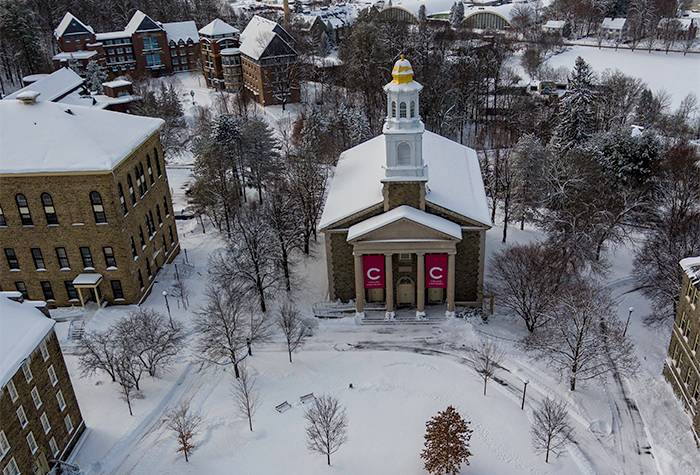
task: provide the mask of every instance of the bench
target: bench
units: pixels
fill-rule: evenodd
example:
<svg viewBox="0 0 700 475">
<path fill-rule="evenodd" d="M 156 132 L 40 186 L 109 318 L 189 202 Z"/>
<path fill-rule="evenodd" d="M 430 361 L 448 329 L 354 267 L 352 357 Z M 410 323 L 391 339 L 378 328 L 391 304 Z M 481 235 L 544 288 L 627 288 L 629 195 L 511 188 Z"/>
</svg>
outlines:
<svg viewBox="0 0 700 475">
<path fill-rule="evenodd" d="M 315 399 L 315 397 L 313 393 L 307 393 L 309 394 L 302 395 L 300 398 L 300 402 L 303 404 L 314 399 Z"/>
<path fill-rule="evenodd" d="M 292 406 L 286 401 L 284 401 L 284 402 L 276 406 L 275 405 L 275 409 L 280 413 L 283 413 L 292 408 Z"/>
</svg>

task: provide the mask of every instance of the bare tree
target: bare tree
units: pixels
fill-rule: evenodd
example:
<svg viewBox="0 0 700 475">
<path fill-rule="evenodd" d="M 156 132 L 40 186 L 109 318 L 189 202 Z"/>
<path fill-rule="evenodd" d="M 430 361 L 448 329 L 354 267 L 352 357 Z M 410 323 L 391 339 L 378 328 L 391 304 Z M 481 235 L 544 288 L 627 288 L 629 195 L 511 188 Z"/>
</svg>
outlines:
<svg viewBox="0 0 700 475">
<path fill-rule="evenodd" d="M 93 331 L 84 334 L 80 341 L 79 350 L 79 364 L 82 376 L 88 376 L 93 374 L 98 370 L 104 371 L 111 377 L 113 382 L 117 382 L 117 373 L 116 369 L 117 357 L 117 348 L 114 339 L 110 337 L 110 331 L 102 332 Z"/>
<path fill-rule="evenodd" d="M 495 372 L 501 365 L 504 358 L 504 351 L 497 343 L 492 340 L 482 338 L 477 347 L 472 350 L 473 364 L 476 371 L 481 374 L 484 383 L 483 390 L 483 394 L 486 395 L 487 385 L 488 380 L 494 376 Z"/>
<path fill-rule="evenodd" d="M 244 367 L 240 368 L 240 376 L 233 383 L 232 393 L 236 406 L 241 413 L 246 416 L 249 424 L 249 428 L 252 433 L 253 430 L 252 419 L 260 403 L 259 393 L 256 378 Z"/>
<path fill-rule="evenodd" d="M 310 408 L 306 411 L 304 416 L 307 422 L 306 432 L 307 438 L 307 447 L 311 450 L 326 455 L 327 459 L 327 464 L 331 466 L 331 455 L 337 452 L 347 439 L 347 420 L 346 411 L 335 397 L 328 395 L 322 395 L 315 398 Z"/>
<path fill-rule="evenodd" d="M 202 363 L 210 365 L 233 366 L 235 377 L 240 378 L 239 364 L 248 356 L 247 343 L 257 341 L 264 337 L 266 328 L 263 320 L 252 311 L 249 315 L 245 315 L 242 297 L 235 289 L 212 285 L 206 291 L 206 304 L 196 315 L 193 328 L 198 337 L 195 347 L 195 355 Z"/>
<path fill-rule="evenodd" d="M 589 278 L 579 278 L 568 293 L 561 297 L 560 303 L 551 312 L 547 324 L 539 331 L 528 336 L 525 342 L 525 348 L 536 356 L 545 358 L 552 367 L 568 377 L 571 391 L 575 391 L 577 381 L 593 379 L 615 371 L 623 375 L 632 375 L 638 370 L 638 362 L 635 356 L 633 343 L 624 333 L 616 312 L 616 305 L 613 301 L 608 290 Z"/>
<path fill-rule="evenodd" d="M 133 362 L 129 357 L 125 358 L 119 357 L 116 361 L 114 366 L 115 370 L 116 381 L 119 385 L 120 393 L 120 398 L 127 403 L 130 415 L 133 416 L 131 401 L 132 396 L 134 391 L 138 389 L 136 386 L 132 373 L 132 368 Z"/>
<path fill-rule="evenodd" d="M 268 195 L 264 208 L 264 216 L 275 242 L 275 254 L 278 266 L 283 272 L 286 290 L 291 291 L 291 277 L 292 253 L 301 248 L 303 219 L 299 208 L 287 185 L 282 182 Z"/>
<path fill-rule="evenodd" d="M 280 308 L 278 314 L 277 323 L 285 338 L 289 358 L 289 362 L 292 363 L 292 353 L 303 344 L 304 340 L 311 334 L 311 328 L 302 317 L 299 311 L 293 304 L 285 303 Z"/>
<path fill-rule="evenodd" d="M 531 429 L 531 433 L 533 440 L 533 444 L 538 452 L 545 452 L 545 462 L 548 463 L 550 452 L 558 455 L 573 438 L 573 429 L 569 423 L 566 403 L 562 401 L 557 401 L 547 397 L 540 408 L 534 411 L 534 420 Z"/>
<path fill-rule="evenodd" d="M 189 399 L 182 402 L 167 415 L 167 427 L 174 432 L 178 446 L 177 452 L 182 452 L 186 461 L 189 461 L 189 457 L 195 446 L 193 442 L 194 437 L 198 434 L 199 428 L 202 422 L 202 417 L 191 409 L 191 403 Z"/>
<path fill-rule="evenodd" d="M 189 300 L 190 290 L 188 286 L 185 281 L 181 279 L 177 279 L 172 287 L 171 294 L 175 297 L 179 307 L 181 302 L 185 311 L 189 305 Z"/>
</svg>

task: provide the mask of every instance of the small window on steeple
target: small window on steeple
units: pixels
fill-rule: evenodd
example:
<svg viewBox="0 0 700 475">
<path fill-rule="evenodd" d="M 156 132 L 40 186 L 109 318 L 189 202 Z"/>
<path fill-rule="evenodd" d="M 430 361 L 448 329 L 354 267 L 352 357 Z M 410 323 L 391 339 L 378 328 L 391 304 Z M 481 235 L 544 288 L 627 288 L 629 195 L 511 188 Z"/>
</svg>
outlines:
<svg viewBox="0 0 700 475">
<path fill-rule="evenodd" d="M 410 104 L 410 117 L 413 118 L 415 117 L 415 101 L 411 101 Z"/>
<path fill-rule="evenodd" d="M 407 107 L 405 102 L 401 102 L 399 108 L 399 117 L 402 118 L 406 118 L 407 116 Z"/>
<path fill-rule="evenodd" d="M 396 117 L 396 102 L 394 101 L 392 101 L 391 106 L 391 117 L 394 118 Z"/>
</svg>

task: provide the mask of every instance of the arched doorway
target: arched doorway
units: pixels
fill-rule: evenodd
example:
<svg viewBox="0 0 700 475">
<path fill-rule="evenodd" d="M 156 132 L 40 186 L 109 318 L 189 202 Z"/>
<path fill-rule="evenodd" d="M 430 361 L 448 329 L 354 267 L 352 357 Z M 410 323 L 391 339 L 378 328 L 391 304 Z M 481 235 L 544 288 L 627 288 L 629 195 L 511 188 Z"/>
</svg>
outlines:
<svg viewBox="0 0 700 475">
<path fill-rule="evenodd" d="M 403 307 L 415 305 L 415 283 L 412 278 L 408 277 L 402 277 L 398 280 L 397 287 L 397 306 Z"/>
</svg>

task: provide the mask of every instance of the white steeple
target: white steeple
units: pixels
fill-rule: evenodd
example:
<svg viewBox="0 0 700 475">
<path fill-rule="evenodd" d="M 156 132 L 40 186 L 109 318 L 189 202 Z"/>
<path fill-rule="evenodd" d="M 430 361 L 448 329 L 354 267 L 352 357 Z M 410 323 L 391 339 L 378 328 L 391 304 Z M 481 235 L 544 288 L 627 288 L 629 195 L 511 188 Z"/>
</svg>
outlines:
<svg viewBox="0 0 700 475">
<path fill-rule="evenodd" d="M 422 153 L 422 135 L 424 131 L 424 125 L 420 118 L 419 96 L 423 86 L 417 82 L 413 80 L 413 70 L 410 62 L 401 55 L 399 60 L 395 64 L 392 71 L 393 80 L 383 87 L 387 97 L 387 114 L 383 129 L 386 146 L 386 157 L 385 178 L 381 181 L 427 181 L 428 177 L 427 165 L 423 164 Z"/>
</svg>

